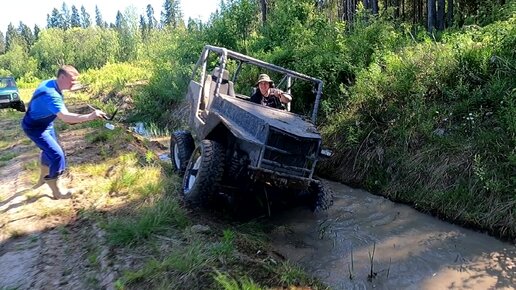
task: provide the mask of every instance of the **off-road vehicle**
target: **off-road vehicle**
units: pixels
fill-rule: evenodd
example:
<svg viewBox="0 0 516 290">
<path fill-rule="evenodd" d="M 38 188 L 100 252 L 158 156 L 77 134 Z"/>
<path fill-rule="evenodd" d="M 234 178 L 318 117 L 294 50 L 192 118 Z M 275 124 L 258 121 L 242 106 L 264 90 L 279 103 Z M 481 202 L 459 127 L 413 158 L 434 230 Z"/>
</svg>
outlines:
<svg viewBox="0 0 516 290">
<path fill-rule="evenodd" d="M 21 112 L 25 112 L 26 108 L 24 102 L 20 99 L 20 95 L 14 79 L 15 78 L 8 76 L 10 77 L 0 77 L 0 109 L 5 108 L 12 108 L 17 110 Z"/>
<path fill-rule="evenodd" d="M 252 199 L 254 195 L 265 195 L 268 201 L 289 196 L 297 200 L 305 200 L 315 211 L 327 209 L 332 203 L 332 194 L 328 192 L 320 181 L 314 178 L 314 170 L 321 153 L 321 137 L 315 126 L 317 111 L 322 92 L 323 84 L 321 80 L 256 59 L 224 48 L 206 45 L 193 71 L 186 98 L 189 105 L 189 131 L 177 131 L 172 134 L 170 143 L 171 157 L 175 170 L 183 176 L 182 191 L 185 201 L 190 204 L 199 204 L 210 200 L 219 195 L 229 195 L 237 199 Z M 283 87 L 285 92 L 290 93 L 295 85 L 313 95 L 311 110 L 311 121 L 308 117 L 290 112 L 289 105 L 286 111 L 251 102 L 248 95 L 235 93 L 235 89 L 239 91 L 250 91 L 259 73 L 269 73 L 273 78 L 280 79 L 277 88 Z M 294 93 L 292 104 L 297 101 Z M 215 62 L 214 68 L 208 68 Z"/>
</svg>

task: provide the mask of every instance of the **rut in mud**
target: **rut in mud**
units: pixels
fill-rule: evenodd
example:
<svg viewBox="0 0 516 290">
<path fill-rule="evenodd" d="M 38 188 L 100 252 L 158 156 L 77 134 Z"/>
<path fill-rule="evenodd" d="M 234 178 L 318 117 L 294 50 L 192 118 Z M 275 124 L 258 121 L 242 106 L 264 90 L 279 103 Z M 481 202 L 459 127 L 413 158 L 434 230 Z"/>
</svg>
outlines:
<svg viewBox="0 0 516 290">
<path fill-rule="evenodd" d="M 303 210 L 296 210 L 285 212 L 273 220 L 276 227 L 272 234 L 273 246 L 291 261 L 300 263 L 303 267 L 335 289 L 516 289 L 516 248 L 513 244 L 502 242 L 492 237 L 447 223 L 417 211 L 405 205 L 394 203 L 382 197 L 372 195 L 362 190 L 353 189 L 338 183 L 326 181 L 326 184 L 335 192 L 335 205 L 323 216 L 316 217 Z"/>
</svg>

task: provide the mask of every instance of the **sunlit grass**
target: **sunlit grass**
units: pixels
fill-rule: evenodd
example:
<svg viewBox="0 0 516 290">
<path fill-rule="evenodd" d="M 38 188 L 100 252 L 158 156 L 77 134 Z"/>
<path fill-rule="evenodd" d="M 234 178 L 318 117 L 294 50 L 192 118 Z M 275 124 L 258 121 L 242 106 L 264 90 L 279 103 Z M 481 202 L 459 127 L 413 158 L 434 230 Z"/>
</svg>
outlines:
<svg viewBox="0 0 516 290">
<path fill-rule="evenodd" d="M 88 175 L 98 177 L 104 176 L 107 172 L 110 167 L 113 166 L 114 161 L 112 160 L 106 160 L 105 162 L 95 163 L 86 163 L 77 165 L 73 165 L 72 168 L 73 172 L 79 173 L 84 175 Z"/>
<path fill-rule="evenodd" d="M 45 218 L 53 216 L 58 216 L 63 217 L 70 216 L 73 214 L 74 210 L 67 204 L 61 204 L 52 203 L 48 204 L 39 204 L 37 207 L 36 215 L 41 218 Z"/>
<path fill-rule="evenodd" d="M 239 290 L 243 289 L 250 290 L 259 290 L 264 289 L 255 283 L 251 279 L 247 277 L 239 278 L 238 280 L 232 277 L 227 274 L 216 271 L 214 275 L 214 279 L 219 285 L 222 289 L 227 290 Z"/>
</svg>

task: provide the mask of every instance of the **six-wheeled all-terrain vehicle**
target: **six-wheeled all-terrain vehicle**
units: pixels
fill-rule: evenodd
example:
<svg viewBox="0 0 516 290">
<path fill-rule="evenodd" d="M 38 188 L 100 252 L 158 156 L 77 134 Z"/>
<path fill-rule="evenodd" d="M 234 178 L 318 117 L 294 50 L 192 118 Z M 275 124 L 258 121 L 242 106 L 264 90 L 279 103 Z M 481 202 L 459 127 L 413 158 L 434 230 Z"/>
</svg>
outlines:
<svg viewBox="0 0 516 290">
<path fill-rule="evenodd" d="M 254 195 L 267 195 L 267 201 L 283 196 L 305 201 L 315 211 L 327 209 L 332 203 L 332 195 L 314 175 L 315 166 L 321 156 L 321 137 L 314 125 L 323 85 L 321 80 L 262 61 L 227 49 L 206 45 L 195 67 L 188 87 L 187 98 L 190 112 L 188 122 L 191 131 L 177 131 L 172 134 L 170 143 L 171 157 L 175 170 L 183 176 L 182 191 L 185 202 L 195 205 L 204 203 L 219 195 L 228 195 L 238 199 L 252 199 Z M 305 116 L 291 112 L 289 106 L 283 110 L 269 107 L 251 102 L 249 96 L 234 91 L 249 91 L 254 85 L 256 78 L 260 73 L 267 73 L 277 79 L 281 79 L 277 87 L 283 87 L 285 92 L 292 94 L 291 89 L 300 88 L 312 95 L 314 104 L 306 112 L 311 115 L 311 120 Z M 294 93 L 292 104 L 297 101 Z M 210 63 L 215 63 L 213 68 L 209 68 Z"/>
<path fill-rule="evenodd" d="M 14 79 L 13 77 L 9 76 L 7 77 L 0 77 L 0 108 L 12 108 L 17 110 L 21 112 L 25 112 L 26 108 L 24 102 L 20 99 L 20 95 Z"/>
</svg>

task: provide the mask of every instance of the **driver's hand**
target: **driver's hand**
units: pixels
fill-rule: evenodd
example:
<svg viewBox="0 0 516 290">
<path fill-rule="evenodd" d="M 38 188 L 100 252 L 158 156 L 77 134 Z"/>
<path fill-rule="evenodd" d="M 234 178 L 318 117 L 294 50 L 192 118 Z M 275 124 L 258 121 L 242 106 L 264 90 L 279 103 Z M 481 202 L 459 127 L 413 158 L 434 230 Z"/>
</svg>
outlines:
<svg viewBox="0 0 516 290">
<path fill-rule="evenodd" d="M 275 95 L 273 96 L 280 97 L 282 92 L 282 91 L 276 88 L 271 88 L 270 90 L 270 94 Z"/>
</svg>

